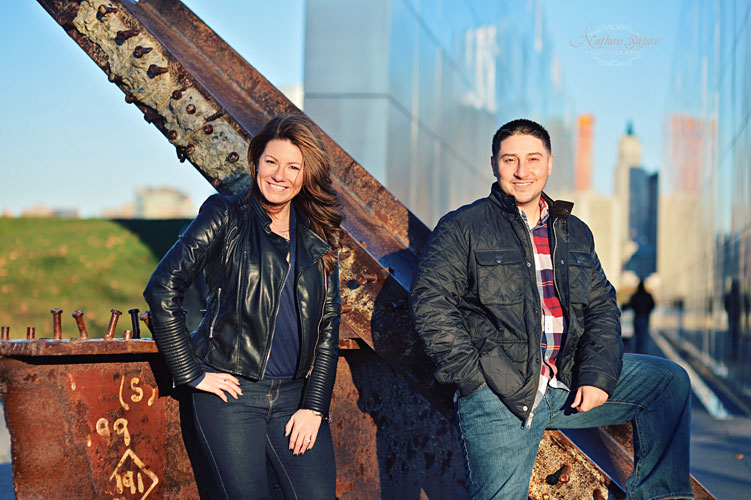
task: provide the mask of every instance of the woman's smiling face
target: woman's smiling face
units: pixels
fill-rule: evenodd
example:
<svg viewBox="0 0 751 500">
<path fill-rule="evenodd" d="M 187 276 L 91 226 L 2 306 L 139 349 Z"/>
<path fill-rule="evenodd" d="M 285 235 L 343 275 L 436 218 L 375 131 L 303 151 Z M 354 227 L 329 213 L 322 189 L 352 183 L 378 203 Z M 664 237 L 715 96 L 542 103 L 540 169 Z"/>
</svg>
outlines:
<svg viewBox="0 0 751 500">
<path fill-rule="evenodd" d="M 261 193 L 270 204 L 277 205 L 287 205 L 300 191 L 303 184 L 303 158 L 300 149 L 287 139 L 274 139 L 268 142 L 258 161 L 256 182 Z"/>
</svg>

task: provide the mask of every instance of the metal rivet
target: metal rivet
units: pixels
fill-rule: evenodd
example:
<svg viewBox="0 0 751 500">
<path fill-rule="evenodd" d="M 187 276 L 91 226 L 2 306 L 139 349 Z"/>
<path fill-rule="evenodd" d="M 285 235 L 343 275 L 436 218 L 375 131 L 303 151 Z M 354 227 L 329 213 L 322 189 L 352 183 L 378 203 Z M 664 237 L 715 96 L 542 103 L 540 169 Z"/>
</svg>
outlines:
<svg viewBox="0 0 751 500">
<path fill-rule="evenodd" d="M 188 104 L 186 107 L 186 112 L 189 114 L 194 114 L 196 111 L 196 106 L 193 104 Z"/>
<path fill-rule="evenodd" d="M 166 67 L 161 67 L 155 64 L 151 64 L 148 69 L 148 73 L 154 76 L 160 75 L 161 74 L 166 73 L 170 70 Z"/>
<path fill-rule="evenodd" d="M 531 267 L 532 264 L 529 262 L 526 263 L 528 268 L 532 268 Z"/>
<path fill-rule="evenodd" d="M 54 308 L 50 310 L 53 316 L 53 337 L 56 341 L 62 339 L 61 324 L 61 317 L 63 310 L 60 308 Z"/>
<path fill-rule="evenodd" d="M 205 122 L 207 123 L 217 119 L 221 117 L 225 112 L 224 108 L 220 108 L 219 110 L 207 118 L 206 118 Z"/>
<path fill-rule="evenodd" d="M 560 482 L 564 484 L 569 481 L 569 476 L 568 474 L 569 466 L 564 464 L 555 472 L 549 475 L 545 478 L 545 482 L 549 485 L 555 485 Z"/>
<path fill-rule="evenodd" d="M 141 58 L 144 55 L 149 53 L 154 49 L 151 47 L 144 47 L 139 45 L 134 49 L 133 56 L 137 58 Z"/>
<path fill-rule="evenodd" d="M 525 404 L 522 408 L 523 411 L 527 411 L 528 409 L 528 408 Z"/>
<path fill-rule="evenodd" d="M 159 114 L 159 113 L 153 110 L 149 109 L 144 115 L 144 119 L 149 123 L 153 123 L 153 122 L 162 118 Z"/>
<path fill-rule="evenodd" d="M 360 284 L 371 283 L 376 282 L 378 278 L 376 274 L 364 273 L 357 276 L 356 281 Z"/>
<path fill-rule="evenodd" d="M 496 263 L 501 264 L 503 260 L 501 259 L 503 258 L 498 257 L 500 258 L 497 258 L 495 259 Z"/>
<path fill-rule="evenodd" d="M 121 43 L 130 38 L 139 34 L 139 30 L 122 30 L 124 31 L 118 31 L 116 34 L 116 38 L 114 39 L 118 42 L 122 42 Z"/>
<path fill-rule="evenodd" d="M 172 141 L 176 140 L 178 136 L 178 133 L 174 130 L 170 130 L 167 135 L 169 140 Z"/>
<path fill-rule="evenodd" d="M 174 90 L 171 95 L 174 100 L 179 100 L 182 96 L 182 91 L 178 89 L 179 90 Z"/>
<path fill-rule="evenodd" d="M 84 312 L 81 310 L 77 310 L 72 313 L 72 317 L 76 320 L 77 326 L 79 330 L 80 339 L 85 340 L 89 338 L 88 335 L 83 316 L 84 316 Z"/>
<path fill-rule="evenodd" d="M 185 150 L 188 155 L 193 155 L 195 151 L 195 145 L 193 144 L 188 144 Z"/>
<path fill-rule="evenodd" d="M 115 13 L 119 10 L 116 8 L 107 6 L 102 4 L 98 8 L 98 15 L 103 16 L 110 13 Z"/>
<path fill-rule="evenodd" d="M 203 128 L 204 133 L 208 135 L 213 133 L 213 129 L 212 125 L 208 124 L 206 124 Z"/>
<path fill-rule="evenodd" d="M 217 189 L 221 186 L 222 182 L 221 179 L 217 178 L 213 178 L 211 182 L 212 186 Z"/>
<path fill-rule="evenodd" d="M 131 317 L 132 329 L 132 338 L 140 339 L 140 327 L 138 319 L 139 309 L 135 308 L 128 311 Z"/>
<path fill-rule="evenodd" d="M 150 317 L 150 311 L 144 311 L 144 312 L 140 314 L 139 318 L 145 323 L 147 327 L 151 332 L 153 334 Z"/>
<path fill-rule="evenodd" d="M 115 330 L 119 316 L 123 313 L 120 311 L 115 309 L 111 309 L 111 316 L 109 324 L 106 332 L 104 338 L 107 339 L 113 339 Z"/>
<path fill-rule="evenodd" d="M 132 93 L 128 93 L 125 97 L 125 102 L 129 104 L 135 102 L 136 98 L 135 97 Z"/>
<path fill-rule="evenodd" d="M 236 152 L 232 152 L 228 155 L 227 160 L 231 163 L 236 163 L 238 160 L 239 162 L 239 154 Z"/>
</svg>

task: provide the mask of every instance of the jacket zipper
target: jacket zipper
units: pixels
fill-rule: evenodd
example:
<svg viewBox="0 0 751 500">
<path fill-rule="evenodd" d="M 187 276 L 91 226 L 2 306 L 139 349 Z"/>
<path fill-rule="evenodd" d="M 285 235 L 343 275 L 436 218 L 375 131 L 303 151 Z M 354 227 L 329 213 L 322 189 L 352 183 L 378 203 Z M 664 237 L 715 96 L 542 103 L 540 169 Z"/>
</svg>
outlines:
<svg viewBox="0 0 751 500">
<path fill-rule="evenodd" d="M 270 357 L 276 325 L 276 320 L 281 300 L 281 296 L 289 274 L 290 266 L 288 262 L 288 266 L 284 276 L 284 280 L 282 281 L 282 285 L 279 290 L 279 294 L 277 296 L 276 305 L 273 316 L 273 326 L 270 337 L 269 342 L 269 346 L 268 351 L 263 364 L 260 375 L 259 380 L 264 378 L 265 372 L 267 365 L 268 361 Z"/>
<path fill-rule="evenodd" d="M 328 290 L 328 281 L 325 272 L 325 268 L 323 268 L 322 271 L 324 282 L 324 289 L 325 291 L 323 305 L 321 311 L 321 313 L 316 331 L 316 341 L 314 345 L 313 354 L 313 359 L 309 370 L 305 378 L 308 378 L 312 373 L 315 363 L 316 351 L 320 338 L 320 329 L 325 311 L 326 302 Z"/>
<path fill-rule="evenodd" d="M 216 321 L 217 321 L 221 303 L 221 296 L 222 288 L 220 287 L 218 288 L 217 297 L 217 305 L 215 314 L 210 326 L 209 337 L 209 338 L 213 338 L 213 333 Z"/>
<path fill-rule="evenodd" d="M 532 249 L 534 244 L 532 241 L 532 237 L 530 233 L 530 229 L 528 225 L 520 215 L 517 208 L 517 217 L 524 228 L 527 236 L 527 241 L 529 246 L 528 249 Z M 540 361 L 536 372 L 538 377 L 538 386 L 535 390 L 535 396 L 531 404 L 534 406 L 534 402 L 536 398 L 539 387 L 539 374 L 541 373 L 542 363 L 542 359 L 540 356 Z M 540 315 L 540 319 L 542 316 L 542 306 L 541 299 L 537 290 L 536 277 L 535 278 L 535 295 L 537 298 Z M 530 428 L 534 415 L 534 407 L 530 412 L 524 424 L 525 428 Z M 538 350 L 540 349 L 541 339 L 539 338 L 536 345 Z M 542 322 L 538 333 L 541 338 L 542 327 Z M 532 260 L 534 260 L 534 251 L 532 251 Z M 534 271 L 536 275 L 536 267 Z"/>
</svg>

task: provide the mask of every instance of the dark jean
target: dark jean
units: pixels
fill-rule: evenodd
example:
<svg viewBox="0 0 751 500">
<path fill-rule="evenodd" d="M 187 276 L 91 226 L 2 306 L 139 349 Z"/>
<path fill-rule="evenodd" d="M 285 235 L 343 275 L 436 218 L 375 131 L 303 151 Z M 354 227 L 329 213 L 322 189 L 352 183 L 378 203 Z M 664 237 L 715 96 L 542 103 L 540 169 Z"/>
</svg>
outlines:
<svg viewBox="0 0 751 500">
<path fill-rule="evenodd" d="M 219 491 L 215 492 L 218 498 L 230 500 L 270 498 L 266 467 L 268 459 L 279 480 L 286 499 L 330 500 L 335 498 L 335 466 L 332 440 L 328 422 L 322 421 L 313 449 L 295 457 L 289 447 L 289 440 L 284 434 L 286 423 L 299 407 L 304 380 L 264 380 L 257 382 L 238 377 L 243 395 L 236 400 L 229 395 L 227 404 L 215 395 L 194 389 L 192 394 L 193 416 L 197 433 L 213 473 Z"/>
<path fill-rule="evenodd" d="M 667 360 L 649 356 L 626 354 L 623 360 L 623 370 L 614 392 L 604 404 L 587 412 L 578 412 L 569 408 L 574 395 L 566 390 L 550 388 L 536 410 L 530 428 L 525 428 L 521 420 L 511 413 L 496 395 L 486 387 L 456 401 L 456 411 L 470 497 L 474 499 L 527 499 L 530 478 L 539 445 L 545 429 L 588 428 L 632 422 L 634 427 L 635 468 L 625 483 L 628 499 L 635 500 L 675 499 L 693 498 L 689 475 L 690 404 L 691 388 L 687 374 L 681 367 Z"/>
</svg>

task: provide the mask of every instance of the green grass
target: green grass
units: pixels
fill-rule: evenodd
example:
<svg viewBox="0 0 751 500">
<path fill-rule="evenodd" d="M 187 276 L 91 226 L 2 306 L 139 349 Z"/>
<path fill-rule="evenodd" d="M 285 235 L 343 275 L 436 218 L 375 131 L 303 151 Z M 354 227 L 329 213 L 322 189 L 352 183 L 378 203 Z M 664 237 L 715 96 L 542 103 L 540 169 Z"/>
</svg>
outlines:
<svg viewBox="0 0 751 500">
<path fill-rule="evenodd" d="M 142 291 L 151 273 L 161 257 L 176 239 L 179 231 L 189 220 L 130 220 L 27 218 L 0 218 L 0 326 L 11 326 L 11 338 L 26 338 L 26 326 L 36 326 L 36 338 L 52 337 L 52 316 L 49 309 L 56 307 L 63 308 L 62 324 L 64 337 L 78 337 L 78 331 L 71 313 L 78 308 L 84 310 L 87 329 L 91 337 L 103 337 L 113 308 L 124 312 L 118 324 L 116 336 L 121 336 L 123 331 L 132 327 L 127 311 L 135 307 L 143 311 L 148 308 L 142 297 Z M 147 330 L 142 336 L 150 336 Z"/>
</svg>

